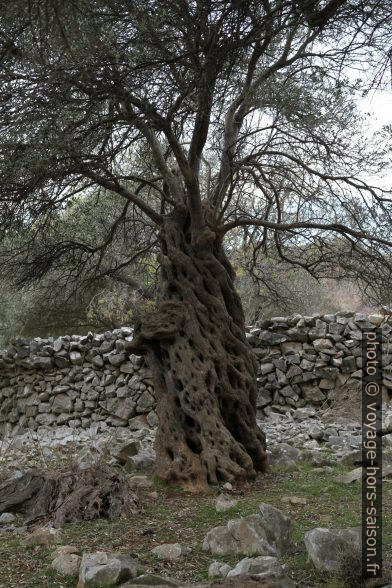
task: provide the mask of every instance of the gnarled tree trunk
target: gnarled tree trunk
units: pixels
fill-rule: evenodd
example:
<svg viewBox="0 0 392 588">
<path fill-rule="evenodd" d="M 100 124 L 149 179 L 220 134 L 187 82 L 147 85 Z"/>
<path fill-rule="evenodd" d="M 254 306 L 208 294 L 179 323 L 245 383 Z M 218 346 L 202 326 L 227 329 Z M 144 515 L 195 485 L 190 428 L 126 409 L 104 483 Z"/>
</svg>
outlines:
<svg viewBox="0 0 392 588">
<path fill-rule="evenodd" d="M 137 328 L 133 348 L 147 355 L 147 362 L 152 369 L 159 421 L 156 443 L 157 458 L 156 471 L 161 478 L 181 482 L 196 490 L 221 481 L 254 478 L 257 471 L 267 471 L 265 435 L 256 424 L 256 365 L 252 349 L 246 340 L 244 318 L 241 303 L 233 284 L 234 273 L 225 255 L 219 234 L 206 227 L 197 234 L 191 234 L 186 214 L 177 213 L 166 218 L 160 233 L 161 247 L 161 286 L 158 310 L 145 317 Z"/>
</svg>

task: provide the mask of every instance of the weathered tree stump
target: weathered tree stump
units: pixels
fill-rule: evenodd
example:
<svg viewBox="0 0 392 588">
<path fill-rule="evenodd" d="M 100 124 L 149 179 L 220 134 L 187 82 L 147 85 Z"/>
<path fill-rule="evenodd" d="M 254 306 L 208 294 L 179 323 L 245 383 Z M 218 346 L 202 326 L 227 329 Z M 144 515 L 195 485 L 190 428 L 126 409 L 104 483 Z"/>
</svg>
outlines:
<svg viewBox="0 0 392 588">
<path fill-rule="evenodd" d="M 18 479 L 7 480 L 0 487 L 0 513 L 7 512 L 20 513 L 27 516 L 26 525 L 50 523 L 55 527 L 61 527 L 64 523 L 91 520 L 102 518 L 112 520 L 138 511 L 137 497 L 132 492 L 125 477 L 121 472 L 106 464 L 102 464 L 85 469 L 74 467 L 70 469 L 52 470 L 31 470 Z"/>
</svg>

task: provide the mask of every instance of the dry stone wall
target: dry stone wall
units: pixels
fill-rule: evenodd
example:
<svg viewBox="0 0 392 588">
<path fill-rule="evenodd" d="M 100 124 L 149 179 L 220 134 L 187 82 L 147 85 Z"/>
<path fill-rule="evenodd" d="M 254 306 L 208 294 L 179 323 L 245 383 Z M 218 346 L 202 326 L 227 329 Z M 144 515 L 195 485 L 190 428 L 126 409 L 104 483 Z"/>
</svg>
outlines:
<svg viewBox="0 0 392 588">
<path fill-rule="evenodd" d="M 124 353 L 124 342 L 132 339 L 132 330 L 126 327 L 101 334 L 90 333 L 84 336 L 64 336 L 54 339 L 15 340 L 10 348 L 0 353 L 0 434 L 15 433 L 22 429 L 64 425 L 87 428 L 95 422 L 105 421 L 109 426 L 118 427 L 140 428 L 144 423 L 153 426 L 156 422 L 154 390 L 150 373 L 142 358 Z M 329 404 L 344 388 L 354 391 L 360 387 L 361 369 L 361 343 L 362 329 L 381 325 L 383 332 L 384 400 L 390 403 L 392 396 L 392 326 L 381 315 L 368 316 L 356 313 L 341 312 L 333 315 L 276 317 L 248 328 L 247 336 L 258 359 L 258 374 L 259 392 L 257 402 L 259 419 L 272 411 L 283 412 L 309 405 L 316 407 Z"/>
<path fill-rule="evenodd" d="M 102 334 L 89 333 L 85 336 L 64 336 L 54 339 L 16 340 L 10 349 L 0 354 L 0 433 L 9 432 L 11 427 L 15 429 L 28 428 L 36 429 L 40 426 L 66 425 L 86 428 L 95 422 L 104 421 L 111 426 L 140 426 L 142 420 L 151 425 L 157 420 L 153 410 L 155 402 L 151 377 L 143 359 L 134 355 L 128 355 L 123 352 L 124 341 L 132 340 L 132 329 L 122 328 Z"/>
<path fill-rule="evenodd" d="M 259 384 L 258 407 L 268 414 L 272 410 L 285 413 L 290 407 L 299 408 L 306 405 L 319 406 L 327 406 L 337 399 L 345 391 L 353 394 L 353 399 L 359 397 L 354 393 L 360 389 L 362 373 L 362 360 L 361 355 L 362 329 L 382 328 L 383 374 L 383 400 L 388 404 L 392 398 L 392 326 L 385 316 L 377 315 L 367 315 L 350 312 L 340 312 L 335 314 L 308 316 L 275 317 L 249 329 L 248 337 L 255 349 L 259 363 L 258 380 Z"/>
</svg>

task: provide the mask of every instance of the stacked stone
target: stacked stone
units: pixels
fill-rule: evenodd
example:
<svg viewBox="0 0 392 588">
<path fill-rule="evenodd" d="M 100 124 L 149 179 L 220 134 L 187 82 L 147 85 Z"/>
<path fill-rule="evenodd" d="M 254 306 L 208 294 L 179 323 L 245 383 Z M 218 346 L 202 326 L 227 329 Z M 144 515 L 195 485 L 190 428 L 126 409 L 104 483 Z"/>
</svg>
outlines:
<svg viewBox="0 0 392 588">
<path fill-rule="evenodd" d="M 381 326 L 383 338 L 383 398 L 385 402 L 391 401 L 392 385 L 392 326 L 380 315 L 367 315 L 350 312 L 339 312 L 334 314 L 307 316 L 295 315 L 288 317 L 274 317 L 248 329 L 248 339 L 254 347 L 259 360 L 258 378 L 259 392 L 257 402 L 259 417 L 272 411 L 286 412 L 291 408 L 300 408 L 306 405 L 319 406 L 330 404 L 342 390 L 355 391 L 360 388 L 362 375 L 361 341 L 363 329 Z"/>
<path fill-rule="evenodd" d="M 89 334 L 85 336 L 65 336 L 54 339 L 15 340 L 11 348 L 0 354 L 0 432 L 25 428 L 35 429 L 39 426 L 64 425 L 87 428 L 94 422 L 104 421 L 111 426 L 132 426 L 132 419 L 140 419 L 140 414 L 153 423 L 155 416 L 153 410 L 155 402 L 150 373 L 145 366 L 143 359 L 134 355 L 128 355 L 123 352 L 124 342 L 132 339 L 132 330 L 127 327 L 102 334 Z"/>
<path fill-rule="evenodd" d="M 103 334 L 90 333 L 85 336 L 64 336 L 54 339 L 15 340 L 9 349 L 0 353 L 0 434 L 25 428 L 36 429 L 41 426 L 67 426 L 88 428 L 94 423 L 102 421 L 112 427 L 139 427 L 143 420 L 150 425 L 156 424 L 155 401 L 151 375 L 142 358 L 124 353 L 124 342 L 132 340 L 132 329 L 123 327 Z M 336 314 L 308 316 L 275 317 L 248 328 L 247 335 L 258 359 L 258 392 L 257 405 L 259 419 L 273 411 L 282 413 L 309 405 L 316 407 L 327 405 L 344 389 L 355 392 L 361 384 L 361 347 L 362 329 L 381 325 L 383 336 L 383 389 L 384 401 L 389 402 L 392 396 L 392 326 L 380 315 L 367 316 L 359 313 L 340 312 Z"/>
</svg>

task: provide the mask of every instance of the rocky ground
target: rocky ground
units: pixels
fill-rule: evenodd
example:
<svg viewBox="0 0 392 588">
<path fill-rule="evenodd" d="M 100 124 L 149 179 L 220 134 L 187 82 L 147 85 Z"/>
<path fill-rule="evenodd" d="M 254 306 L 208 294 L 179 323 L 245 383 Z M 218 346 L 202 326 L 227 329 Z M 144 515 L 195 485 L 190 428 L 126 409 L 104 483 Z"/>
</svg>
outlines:
<svg viewBox="0 0 392 588">
<path fill-rule="evenodd" d="M 154 428 L 146 428 L 145 419 L 132 431 L 121 427 L 113 429 L 99 423 L 88 429 L 73 430 L 68 427 L 46 428 L 1 440 L 0 465 L 3 479 L 20 476 L 30 467 L 55 468 L 77 463 L 82 469 L 103 462 L 122 468 L 139 498 L 140 513 L 110 523 L 102 520 L 64 525 L 62 529 L 37 529 L 32 533 L 25 528 L 23 518 L 7 513 L 0 516 L 0 588 L 116 585 L 204 585 L 223 582 L 225 586 L 328 587 L 361 586 L 357 577 L 360 513 L 360 424 L 330 411 L 316 413 L 314 409 L 305 407 L 282 414 L 272 413 L 260 424 L 267 433 L 272 473 L 251 483 L 232 487 L 228 485 L 212 490 L 211 494 L 194 496 L 177 487 L 165 487 L 152 475 Z M 392 559 L 392 408 L 384 409 L 384 563 Z M 379 586 L 387 586 L 392 580 L 387 578 L 388 568 L 386 564 L 386 576 Z"/>
</svg>

